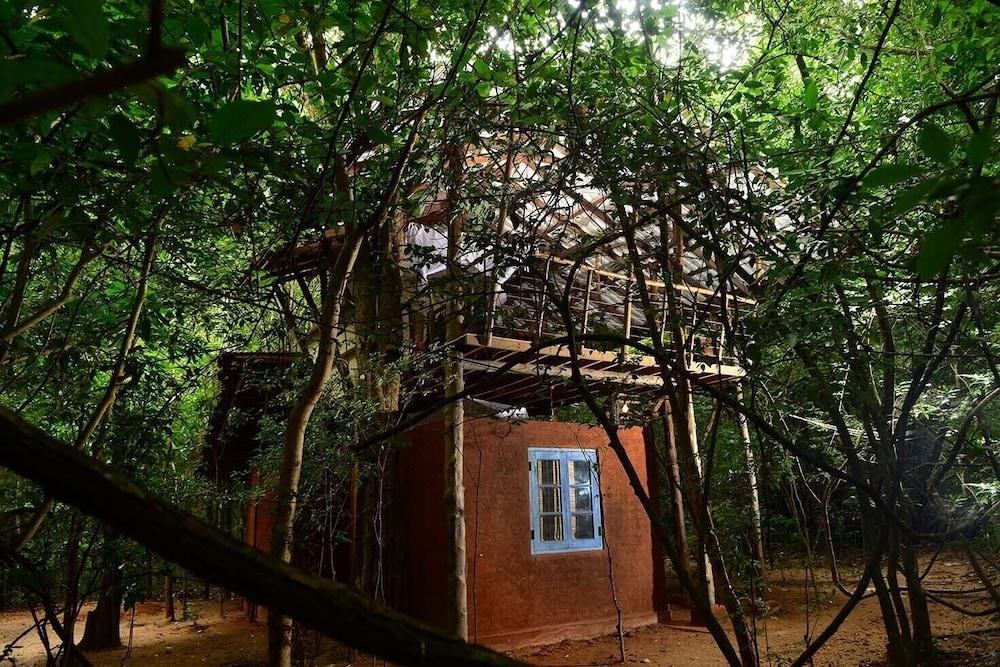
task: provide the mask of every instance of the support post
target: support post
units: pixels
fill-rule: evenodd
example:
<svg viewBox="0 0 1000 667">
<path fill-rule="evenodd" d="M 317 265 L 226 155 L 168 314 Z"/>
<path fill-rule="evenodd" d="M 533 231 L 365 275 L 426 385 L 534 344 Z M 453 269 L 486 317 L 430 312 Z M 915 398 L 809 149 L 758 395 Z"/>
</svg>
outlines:
<svg viewBox="0 0 1000 667">
<path fill-rule="evenodd" d="M 621 348 L 619 358 L 620 363 L 624 364 L 628 346 L 628 342 L 631 337 L 632 319 L 632 314 L 633 308 L 632 301 L 633 281 L 631 277 L 626 281 L 625 295 L 625 299 L 623 315 L 623 337 L 625 341 Z"/>
<path fill-rule="evenodd" d="M 550 253 L 546 258 L 544 267 L 544 271 L 541 283 L 541 292 L 538 303 L 538 309 L 534 334 L 534 341 L 536 344 L 540 342 L 544 331 L 545 315 L 545 311 L 547 303 L 547 290 L 552 261 L 552 257 Z"/>
<path fill-rule="evenodd" d="M 501 201 L 498 212 L 495 242 L 499 248 L 503 234 L 505 222 L 508 215 L 509 199 L 509 185 L 514 162 L 514 149 L 513 144 L 514 136 L 512 127 L 508 133 L 508 142 L 506 158 L 503 174 Z M 491 286 L 489 292 L 487 308 L 487 314 L 484 337 L 486 346 L 491 345 L 496 315 L 497 302 L 501 289 L 498 278 L 498 265 L 501 253 L 497 250 L 493 254 L 494 265 L 491 272 Z"/>
<path fill-rule="evenodd" d="M 589 329 L 590 311 L 591 292 L 594 274 L 592 270 L 586 269 L 587 274 L 583 307 L 583 319 L 581 327 L 581 334 L 587 335 Z M 584 346 L 581 342 L 577 347 L 582 350 Z"/>
</svg>

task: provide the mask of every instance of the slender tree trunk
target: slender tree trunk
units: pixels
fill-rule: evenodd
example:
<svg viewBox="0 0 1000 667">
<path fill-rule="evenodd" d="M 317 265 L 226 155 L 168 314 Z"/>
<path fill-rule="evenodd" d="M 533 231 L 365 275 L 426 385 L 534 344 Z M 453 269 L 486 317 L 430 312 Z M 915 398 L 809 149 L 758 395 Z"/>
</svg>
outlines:
<svg viewBox="0 0 1000 667">
<path fill-rule="evenodd" d="M 706 483 L 699 452 L 693 398 L 689 381 L 683 378 L 675 383 L 676 391 L 669 396 L 678 410 L 674 413 L 679 455 L 685 475 L 688 501 L 692 522 L 698 542 L 699 573 L 702 577 L 709 606 L 715 603 L 717 590 L 721 590 L 720 599 L 728 612 L 743 664 L 752 665 L 757 663 L 756 649 L 745 622 L 743 610 L 730 581 L 721 548 L 714 527 L 709 499 L 710 490 Z M 713 414 L 713 419 L 718 419 L 718 408 Z M 716 582 L 716 575 L 722 578 Z"/>
<path fill-rule="evenodd" d="M 174 578 L 172 573 L 168 572 L 165 576 L 164 588 L 165 618 L 168 622 L 176 622 L 176 616 L 174 598 L 175 593 L 174 588 Z"/>
<path fill-rule="evenodd" d="M 111 378 L 99 403 L 87 423 L 78 434 L 74 444 L 77 449 L 83 449 L 95 430 L 103 424 L 115 403 L 122 384 L 126 378 L 126 367 L 129 356 L 135 344 L 135 334 L 144 305 L 155 255 L 157 230 L 168 209 L 165 208 L 153 224 L 146 238 L 141 274 Z M 14 541 L 14 551 L 20 551 L 30 541 L 40 528 L 55 505 L 51 499 L 47 499 L 36 511 L 26 530 Z"/>
<path fill-rule="evenodd" d="M 744 454 L 750 495 L 751 509 L 751 547 L 752 557 L 755 563 L 754 570 L 758 576 L 763 572 L 765 557 L 761 527 L 761 516 L 755 460 L 752 445 L 747 419 L 744 413 L 737 412 L 737 420 L 739 425 L 744 447 Z M 737 390 L 737 398 L 742 404 L 744 397 L 741 385 Z"/>
<path fill-rule="evenodd" d="M 692 517 L 692 521 L 700 546 L 696 555 L 700 562 L 698 567 L 704 571 L 704 582 L 710 604 L 715 604 L 717 600 L 712 563 L 708 555 L 708 546 L 705 528 L 700 516 L 703 501 L 701 497 L 702 493 L 707 493 L 707 489 L 702 490 L 702 466 L 698 443 L 697 425 L 694 408 L 694 399 L 689 382 L 682 378 L 678 383 L 682 388 L 678 395 L 678 402 L 682 404 L 684 410 L 674 415 L 683 415 L 679 423 L 675 423 L 674 430 L 681 462 L 684 463 L 689 508 Z"/>
<path fill-rule="evenodd" d="M 319 402 L 331 375 L 336 354 L 336 334 L 349 278 L 357 259 L 365 234 L 381 225 L 395 198 L 426 111 L 424 107 L 414 120 L 406 143 L 389 182 L 383 192 L 378 205 L 367 220 L 348 229 L 345 233 L 328 281 L 323 300 L 319 328 L 319 343 L 310 378 L 292 408 L 286 427 L 277 492 L 278 502 L 271 542 L 271 552 L 283 562 L 291 563 L 293 530 L 305 435 L 311 415 Z M 273 667 L 291 667 L 292 619 L 276 613 L 269 613 L 269 664 Z M 350 181 L 341 166 L 337 168 L 338 191 L 349 197 L 350 189 L 342 187 Z"/>
<path fill-rule="evenodd" d="M 80 553 L 80 546 L 85 525 L 84 517 L 77 512 L 73 512 L 68 533 L 66 560 L 66 589 L 64 597 L 64 604 L 62 624 L 64 632 L 61 637 L 64 643 L 63 648 L 64 662 L 69 665 L 77 664 L 73 650 L 75 643 L 75 628 L 79 603 L 79 588 L 81 572 Z"/>
<path fill-rule="evenodd" d="M 608 515 L 603 511 L 604 497 L 602 493 L 597 500 L 602 505 L 602 531 L 608 569 L 609 588 L 616 615 L 616 624 L 617 644 L 619 655 L 619 659 L 622 663 L 626 662 L 622 606 L 618 594 L 614 566 L 612 547 L 607 537 Z M 604 488 L 601 479 L 601 471 L 599 466 L 596 472 L 598 484 L 598 489 Z"/>
<path fill-rule="evenodd" d="M 32 315 L 14 324 L 0 334 L 0 348 L 5 349 L 18 337 L 56 312 L 72 298 L 74 288 L 87 265 L 97 258 L 103 253 L 107 246 L 102 244 L 93 249 L 86 249 L 82 250 L 78 261 L 67 277 L 59 296 L 47 303 Z"/>
<path fill-rule="evenodd" d="M 905 665 L 907 652 L 902 638 L 896 614 L 896 610 L 881 567 L 880 559 L 872 574 L 872 582 L 881 611 L 887 639 L 887 653 L 890 664 L 899 665 Z M 878 541 L 873 534 L 870 538 L 866 535 L 866 545 L 870 549 L 878 548 L 874 546 Z"/>
<path fill-rule="evenodd" d="M 100 402 L 87 423 L 80 431 L 74 444 L 75 449 L 83 449 L 98 427 L 102 429 L 94 446 L 93 455 L 97 458 L 109 423 L 108 418 L 127 375 L 126 367 L 131 352 L 135 344 L 137 327 L 144 305 L 156 249 L 156 235 L 159 224 L 165 214 L 165 209 L 149 231 L 145 243 L 143 261 L 140 277 L 112 375 Z M 83 533 L 84 521 L 80 518 L 74 520 L 69 536 L 71 557 L 67 561 L 67 578 L 70 583 L 67 588 L 64 626 L 68 641 L 74 641 L 75 624 L 79 597 L 78 584 L 84 567 L 79 558 L 78 544 Z M 113 631 L 117 637 L 119 630 L 117 624 L 120 618 L 118 597 L 120 590 L 112 600 L 107 600 L 103 609 L 104 621 L 115 621 L 116 625 Z M 38 524 L 55 504 L 50 500 L 41 507 Z M 105 608 L 112 604 L 115 608 L 113 613 Z M 112 579 L 120 574 L 110 574 Z M 94 639 L 97 644 L 102 639 Z"/>
<path fill-rule="evenodd" d="M 918 555 L 916 546 L 908 539 L 902 546 L 901 563 L 907 586 L 907 596 L 909 604 L 912 630 L 913 652 L 918 664 L 932 664 L 936 662 L 932 628 L 927 599 L 920 576 Z"/>
<path fill-rule="evenodd" d="M 16 325 L 19 318 L 30 273 L 30 268 L 39 243 L 36 233 L 40 221 L 32 219 L 32 208 L 29 196 L 25 196 L 25 213 L 24 240 L 19 258 L 13 286 L 7 300 L 3 303 L 5 319 L 4 330 L 12 330 Z M 4 362 L 9 351 L 9 347 L 3 344 L 0 348 L 0 365 Z"/>
<path fill-rule="evenodd" d="M 680 563 L 690 576 L 690 565 L 682 485 L 675 438 L 674 427 L 669 401 L 664 400 L 662 410 L 662 419 L 665 435 L 666 477 L 668 482 L 671 501 L 671 514 L 675 541 Z"/>
<path fill-rule="evenodd" d="M 455 150 L 450 157 L 450 167 L 453 172 L 453 183 L 449 191 L 450 218 L 447 251 L 447 264 L 449 276 L 449 286 L 453 290 L 446 307 L 446 331 L 447 343 L 453 346 L 444 364 L 445 384 L 445 398 L 450 399 L 444 411 L 445 482 L 444 487 L 444 501 L 447 526 L 445 556 L 447 567 L 446 595 L 448 616 L 447 630 L 465 640 L 468 636 L 468 621 L 466 567 L 466 538 L 464 484 L 464 401 L 455 399 L 464 389 L 464 374 L 462 354 L 457 347 L 457 341 L 463 332 L 458 249 L 463 226 L 462 215 L 457 209 L 464 153 Z"/>
<path fill-rule="evenodd" d="M 730 617 L 739 648 L 739 657 L 729 655 L 728 649 L 732 648 L 727 639 L 719 636 L 721 629 L 713 617 L 704 619 L 729 659 L 747 665 L 757 664 L 756 646 L 747 627 L 742 607 L 730 581 L 721 547 L 714 529 L 709 498 L 710 486 L 702 472 L 699 455 L 691 384 L 688 377 L 661 363 L 661 371 L 675 423 L 675 434 L 683 470 L 693 527 L 698 541 L 698 577 L 702 586 L 698 592 L 697 609 L 711 615 L 717 574 L 721 579 L 722 600 Z M 681 326 L 683 310 L 671 285 L 683 282 L 684 239 L 679 227 L 680 211 L 678 207 L 670 213 L 673 224 L 668 226 L 665 217 L 660 225 L 663 250 L 661 263 L 665 276 L 665 302 L 661 310 L 664 334 L 669 330 L 671 345 L 669 352 L 674 358 L 677 368 L 689 368 L 691 360 L 691 333 Z M 650 331 L 660 330 L 656 319 L 657 308 L 652 305 L 644 275 L 644 264 L 638 252 L 633 230 L 626 229 L 624 234 L 639 289 L 639 294 Z M 653 337 L 657 355 L 667 353 L 658 337 Z M 673 254 L 667 252 L 665 240 L 672 238 Z M 564 311 L 567 327 L 571 326 L 572 315 Z M 620 208 L 623 219 L 628 217 L 627 211 Z M 718 418 L 716 409 L 712 419 Z"/>
<path fill-rule="evenodd" d="M 400 219 L 373 231 L 363 243 L 352 282 L 354 299 L 354 326 L 360 373 L 355 385 L 378 405 L 377 430 L 388 430 L 398 421 L 401 378 L 392 368 L 401 358 L 405 333 L 403 321 L 401 266 L 404 228 Z M 399 438 L 392 438 L 380 444 L 378 450 L 361 454 L 377 460 L 377 475 L 363 480 L 361 513 L 368 519 L 359 523 L 360 530 L 356 535 L 358 550 L 364 560 L 359 560 L 355 585 L 378 600 L 393 604 L 398 602 L 402 593 L 402 562 L 406 549 L 400 524 L 398 461 L 400 445 Z"/>
<path fill-rule="evenodd" d="M 320 340 L 310 379 L 301 392 L 289 416 L 286 428 L 278 486 L 276 491 L 278 502 L 271 540 L 271 552 L 284 563 L 290 563 L 292 559 L 294 525 L 306 430 L 311 416 L 320 399 L 331 376 L 336 352 L 336 331 L 347 272 L 331 277 L 329 283 L 333 289 L 325 296 L 320 326 Z M 268 615 L 269 639 L 269 662 L 272 667 L 290 667 L 292 656 L 292 619 L 272 611 Z M 358 242 L 352 252 L 356 258 Z"/>
</svg>

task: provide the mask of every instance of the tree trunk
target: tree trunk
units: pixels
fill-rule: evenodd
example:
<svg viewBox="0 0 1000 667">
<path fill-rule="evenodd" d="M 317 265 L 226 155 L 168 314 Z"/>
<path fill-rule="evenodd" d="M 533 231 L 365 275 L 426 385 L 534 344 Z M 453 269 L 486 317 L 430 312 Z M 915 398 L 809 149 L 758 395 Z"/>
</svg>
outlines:
<svg viewBox="0 0 1000 667">
<path fill-rule="evenodd" d="M 129 356 L 135 343 L 136 331 L 145 300 L 150 276 L 155 256 L 157 229 L 169 209 L 165 208 L 156 219 L 146 237 L 142 269 L 130 313 L 111 377 L 101 400 L 85 426 L 80 430 L 74 443 L 75 448 L 82 450 L 97 428 L 107 429 L 107 418 L 117 399 L 120 388 L 126 378 L 126 368 Z M 36 511 L 28 528 L 15 541 L 14 551 L 20 551 L 32 539 L 54 507 L 54 500 L 47 499 Z M 96 458 L 100 452 L 96 445 L 93 454 Z M 66 630 L 72 635 L 72 626 Z"/>
<path fill-rule="evenodd" d="M 447 527 L 445 556 L 447 564 L 447 594 L 449 613 L 447 629 L 459 638 L 466 639 L 468 634 L 467 584 L 466 579 L 466 539 L 464 485 L 464 405 L 462 400 L 453 400 L 444 410 L 445 450 L 445 483 L 444 496 Z M 464 389 L 464 380 L 460 353 L 454 353 L 459 358 L 446 363 L 446 398 L 452 398 Z"/>
<path fill-rule="evenodd" d="M 665 434 L 666 476 L 668 482 L 671 500 L 671 514 L 677 551 L 682 565 L 690 576 L 690 567 L 689 554 L 680 471 L 678 462 L 673 420 L 671 415 L 669 401 L 664 400 L 662 409 L 663 413 L 662 421 Z"/>
<path fill-rule="evenodd" d="M 404 228 L 397 220 L 372 231 L 362 246 L 353 280 L 354 320 L 360 377 L 356 379 L 356 386 L 376 403 L 379 411 L 376 430 L 389 430 L 398 421 L 401 377 L 393 368 L 401 359 L 405 333 L 402 302 L 403 290 L 400 266 L 403 260 Z M 403 590 L 402 565 L 406 548 L 400 514 L 398 477 L 400 438 L 394 437 L 381 443 L 378 449 L 361 454 L 376 461 L 377 476 L 363 480 L 361 513 L 369 519 L 359 523 L 360 531 L 356 533 L 358 552 L 363 559 L 358 562 L 356 585 L 375 599 L 390 604 L 398 603 Z"/>
<path fill-rule="evenodd" d="M 309 380 L 300 393 L 290 413 L 286 427 L 278 485 L 276 490 L 277 506 L 271 541 L 271 552 L 284 563 L 290 563 L 292 558 L 293 533 L 306 430 L 311 416 L 322 396 L 332 373 L 336 352 L 336 332 L 348 278 L 357 257 L 362 237 L 357 229 L 346 234 L 331 276 L 328 281 L 328 289 L 323 301 L 318 348 Z M 269 639 L 269 664 L 273 667 L 291 667 L 292 619 L 276 613 L 268 613 Z"/>
<path fill-rule="evenodd" d="M 78 647 L 85 651 L 97 651 L 118 648 L 122 645 L 120 637 L 121 587 L 121 570 L 117 567 L 112 566 L 106 568 L 102 576 L 99 596 L 96 608 L 87 615 L 83 637 Z"/>
<path fill-rule="evenodd" d="M 36 233 L 41 221 L 33 218 L 30 197 L 24 197 L 24 214 L 25 218 L 24 233 L 24 240 L 18 262 L 13 288 L 8 297 L 2 304 L 3 312 L 5 316 L 4 329 L 9 330 L 16 326 L 21 310 L 30 272 L 30 268 L 39 243 Z M 10 349 L 8 345 L 0 345 L 0 364 L 5 362 Z"/>
<path fill-rule="evenodd" d="M 697 425 L 694 407 L 694 398 L 689 382 L 685 379 L 680 379 L 677 384 L 683 388 L 678 394 L 678 402 L 682 404 L 682 410 L 674 415 L 681 416 L 680 423 L 675 422 L 674 431 L 680 461 L 684 463 L 688 492 L 688 501 L 694 527 L 700 544 L 696 557 L 704 563 L 704 584 L 706 588 L 709 603 L 714 605 L 717 601 L 712 563 L 708 555 L 707 531 L 701 519 L 702 493 L 707 494 L 708 490 L 701 488 L 703 476 L 698 442 Z"/>
<path fill-rule="evenodd" d="M 396 195 L 426 111 L 424 108 L 414 120 L 406 143 L 377 206 L 368 219 L 346 231 L 328 280 L 319 323 L 319 343 L 310 379 L 301 392 L 289 416 L 285 434 L 277 494 L 278 502 L 271 542 L 271 552 L 284 563 L 291 563 L 293 529 L 295 520 L 296 498 L 301 470 L 305 433 L 311 416 L 323 393 L 331 375 L 336 354 L 336 338 L 344 296 L 365 235 L 382 223 Z M 270 613 L 268 618 L 269 634 L 269 659 L 271 667 L 291 667 L 291 620 L 276 613 Z M 337 175 L 338 191 L 350 198 L 350 189 L 343 186 L 350 181 L 340 164 Z"/>
<path fill-rule="evenodd" d="M 751 551 L 754 562 L 754 571 L 758 576 L 762 575 L 765 559 L 761 526 L 761 516 L 755 460 L 752 445 L 746 414 L 737 411 L 737 419 L 743 440 L 745 461 L 750 494 L 751 512 Z M 744 398 L 742 387 L 737 387 L 737 399 L 742 403 Z"/>
<path fill-rule="evenodd" d="M 445 398 L 449 401 L 444 410 L 444 440 L 445 454 L 444 499 L 447 526 L 445 555 L 446 563 L 446 597 L 448 609 L 447 631 L 463 639 L 468 638 L 468 620 L 466 570 L 466 538 L 464 484 L 464 403 L 457 396 L 464 391 L 464 374 L 462 353 L 454 346 L 444 363 L 445 385 Z M 446 308 L 446 336 L 448 344 L 454 345 L 463 332 L 463 317 L 459 287 L 458 247 L 463 225 L 461 213 L 457 210 L 463 155 L 456 149 L 449 158 L 450 167 L 453 171 L 453 182 L 449 192 L 450 217 L 447 252 L 447 264 L 452 292 Z"/>
<path fill-rule="evenodd" d="M 936 653 L 933 638 L 933 634 L 927 599 L 922 583 L 916 546 L 908 540 L 902 546 L 902 566 L 907 586 L 907 596 L 909 604 L 912 629 L 913 652 L 918 664 L 934 664 Z"/>
<path fill-rule="evenodd" d="M 66 561 L 66 587 L 62 623 L 63 627 L 64 655 L 68 664 L 75 664 L 76 660 L 71 647 L 75 646 L 75 628 L 80 600 L 79 595 L 79 587 L 82 568 L 80 561 L 80 545 L 84 530 L 84 517 L 74 511 L 68 533 Z"/>
<path fill-rule="evenodd" d="M 176 622 L 176 617 L 174 599 L 174 579 L 173 574 L 169 573 L 165 575 L 164 591 L 165 613 L 165 619 L 169 622 Z"/>
<path fill-rule="evenodd" d="M 679 411 L 680 423 L 675 426 L 680 433 L 678 440 L 678 451 L 685 470 L 692 523 L 698 540 L 704 565 L 699 564 L 699 575 L 703 572 L 704 582 L 710 605 L 716 601 L 716 592 L 721 592 L 719 598 L 728 613 L 743 664 L 752 665 L 757 663 L 757 650 L 745 621 L 745 616 L 740 602 L 731 583 L 720 543 L 716 534 L 709 500 L 710 490 L 699 455 L 693 399 L 689 382 L 683 378 L 676 384 L 680 389 L 673 398 L 677 403 L 686 404 L 687 409 Z M 718 404 L 713 412 L 713 425 L 708 431 L 715 432 L 715 421 L 719 418 L 720 410 Z"/>
</svg>

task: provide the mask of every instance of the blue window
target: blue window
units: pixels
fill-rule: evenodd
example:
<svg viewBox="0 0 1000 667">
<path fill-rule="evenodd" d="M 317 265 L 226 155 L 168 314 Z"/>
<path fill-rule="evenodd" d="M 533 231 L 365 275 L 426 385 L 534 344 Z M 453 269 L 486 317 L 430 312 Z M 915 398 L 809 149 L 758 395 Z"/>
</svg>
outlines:
<svg viewBox="0 0 1000 667">
<path fill-rule="evenodd" d="M 601 549 L 603 545 L 596 450 L 544 448 L 529 448 L 529 480 L 531 511 L 531 548 L 533 554 L 553 552 Z"/>
</svg>

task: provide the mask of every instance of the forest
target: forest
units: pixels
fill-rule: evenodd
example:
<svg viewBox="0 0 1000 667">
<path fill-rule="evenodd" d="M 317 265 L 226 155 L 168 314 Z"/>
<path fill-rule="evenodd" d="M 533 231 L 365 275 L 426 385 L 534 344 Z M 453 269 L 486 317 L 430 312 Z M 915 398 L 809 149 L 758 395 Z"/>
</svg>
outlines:
<svg viewBox="0 0 1000 667">
<path fill-rule="evenodd" d="M 0 21 L 0 663 L 15 665 L 571 665 L 1000 665 L 1000 1 L 969 0 L 2 0 Z"/>
</svg>

